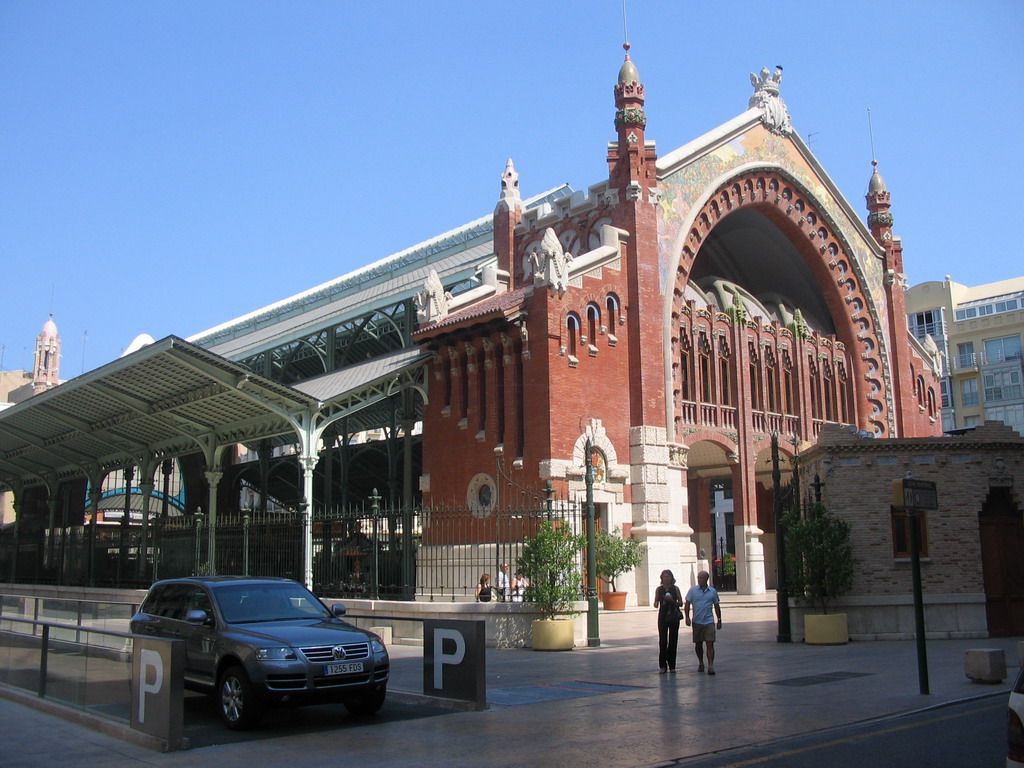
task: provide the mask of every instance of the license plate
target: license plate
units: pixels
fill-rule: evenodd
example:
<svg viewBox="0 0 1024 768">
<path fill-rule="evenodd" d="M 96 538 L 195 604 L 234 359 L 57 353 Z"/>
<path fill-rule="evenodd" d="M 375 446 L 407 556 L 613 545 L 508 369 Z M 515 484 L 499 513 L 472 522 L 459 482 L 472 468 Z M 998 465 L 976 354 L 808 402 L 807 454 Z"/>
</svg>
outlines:
<svg viewBox="0 0 1024 768">
<path fill-rule="evenodd" d="M 325 664 L 324 671 L 325 676 L 329 676 L 346 674 L 359 673 L 363 672 L 364 667 L 362 662 L 343 662 L 339 663 L 335 663 Z"/>
</svg>

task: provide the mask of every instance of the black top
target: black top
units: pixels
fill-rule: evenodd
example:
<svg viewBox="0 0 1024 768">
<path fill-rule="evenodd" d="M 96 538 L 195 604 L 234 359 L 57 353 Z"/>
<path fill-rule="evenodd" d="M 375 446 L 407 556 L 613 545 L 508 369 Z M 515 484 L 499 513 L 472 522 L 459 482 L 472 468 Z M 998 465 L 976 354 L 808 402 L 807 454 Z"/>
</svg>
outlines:
<svg viewBox="0 0 1024 768">
<path fill-rule="evenodd" d="M 683 601 L 679 587 L 674 585 L 667 588 L 663 585 L 659 585 L 656 590 L 655 597 L 655 601 L 659 606 L 659 620 L 666 619 L 674 607 L 678 606 L 681 610 Z"/>
</svg>

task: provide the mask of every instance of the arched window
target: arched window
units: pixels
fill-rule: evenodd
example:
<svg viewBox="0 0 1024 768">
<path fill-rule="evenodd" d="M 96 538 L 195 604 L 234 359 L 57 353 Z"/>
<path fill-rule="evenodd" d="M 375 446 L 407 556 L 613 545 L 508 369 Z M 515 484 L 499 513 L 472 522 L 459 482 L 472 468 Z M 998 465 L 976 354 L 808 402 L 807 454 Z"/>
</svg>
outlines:
<svg viewBox="0 0 1024 768">
<path fill-rule="evenodd" d="M 734 405 L 731 384 L 731 364 L 730 349 L 724 338 L 719 338 L 718 360 L 719 370 L 720 405 L 730 406 Z"/>
<path fill-rule="evenodd" d="M 709 342 L 705 333 L 701 332 L 699 336 L 698 351 L 698 372 L 700 392 L 698 393 L 700 402 L 711 403 L 715 402 L 715 395 L 713 389 L 713 383 L 711 363 L 711 351 Z"/>
<path fill-rule="evenodd" d="M 766 395 L 767 401 L 766 405 L 768 410 L 774 413 L 781 413 L 778 391 L 778 373 L 776 360 L 774 355 L 769 348 L 765 355 L 765 375 Z"/>
<path fill-rule="evenodd" d="M 693 362 L 692 352 L 688 330 L 683 328 L 681 332 L 680 347 L 679 372 L 679 379 L 680 395 L 684 401 L 693 401 L 694 399 L 692 366 Z"/>
<path fill-rule="evenodd" d="M 615 293 L 608 293 L 606 300 L 606 305 L 608 310 L 609 328 L 609 332 L 618 323 L 620 316 L 620 304 L 619 299 Z"/>
<path fill-rule="evenodd" d="M 598 305 L 594 303 L 590 303 L 587 307 L 587 340 L 590 345 L 596 345 L 596 341 L 601 323 L 601 311 Z"/>
<path fill-rule="evenodd" d="M 579 338 L 581 330 L 581 324 L 579 316 L 575 312 L 570 312 L 566 318 L 566 330 L 567 336 L 566 345 L 567 354 L 572 357 L 577 357 Z"/>
</svg>

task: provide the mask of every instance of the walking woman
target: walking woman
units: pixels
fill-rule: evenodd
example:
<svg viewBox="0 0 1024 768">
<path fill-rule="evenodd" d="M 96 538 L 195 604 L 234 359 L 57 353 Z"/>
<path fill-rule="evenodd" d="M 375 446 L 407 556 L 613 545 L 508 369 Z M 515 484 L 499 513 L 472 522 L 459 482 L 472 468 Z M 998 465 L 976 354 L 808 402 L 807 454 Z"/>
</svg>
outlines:
<svg viewBox="0 0 1024 768">
<path fill-rule="evenodd" d="M 682 617 L 682 596 L 671 570 L 665 569 L 661 574 L 661 584 L 657 587 L 654 597 L 654 607 L 658 608 L 659 660 L 660 673 L 675 672 L 679 628 Z"/>
</svg>

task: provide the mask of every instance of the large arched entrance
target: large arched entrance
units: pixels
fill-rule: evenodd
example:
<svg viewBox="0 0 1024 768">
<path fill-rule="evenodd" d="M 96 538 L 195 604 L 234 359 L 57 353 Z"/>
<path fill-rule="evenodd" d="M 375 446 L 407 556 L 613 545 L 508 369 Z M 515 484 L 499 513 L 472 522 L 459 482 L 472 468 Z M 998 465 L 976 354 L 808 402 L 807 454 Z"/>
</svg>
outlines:
<svg viewBox="0 0 1024 768">
<path fill-rule="evenodd" d="M 773 433 L 790 452 L 815 441 L 824 422 L 852 423 L 881 436 L 892 431 L 882 375 L 883 343 L 872 305 L 855 262 L 829 218 L 802 187 L 778 168 L 750 170 L 722 184 L 697 214 L 679 257 L 671 318 L 671 426 L 676 439 L 690 447 L 690 476 L 702 487 L 688 492 L 692 503 L 703 505 L 729 495 L 733 537 L 698 535 L 698 548 L 736 556 L 736 587 L 740 593 L 759 594 L 774 584 L 774 524 L 769 444 Z M 723 457 L 694 458 L 694 450 L 705 437 L 727 448 Z M 700 514 L 696 525 L 708 530 Z"/>
</svg>

